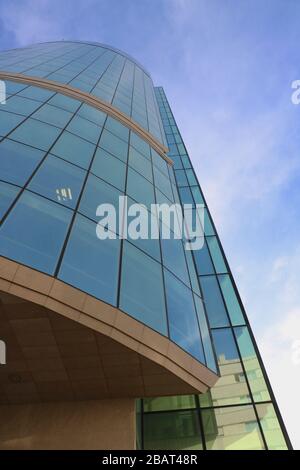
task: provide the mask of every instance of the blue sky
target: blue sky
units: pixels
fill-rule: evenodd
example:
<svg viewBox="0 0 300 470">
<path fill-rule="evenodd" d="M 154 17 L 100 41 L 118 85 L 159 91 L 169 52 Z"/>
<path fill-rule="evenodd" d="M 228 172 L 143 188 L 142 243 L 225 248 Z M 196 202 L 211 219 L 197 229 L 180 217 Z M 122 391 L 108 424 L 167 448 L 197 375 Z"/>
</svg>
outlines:
<svg viewBox="0 0 300 470">
<path fill-rule="evenodd" d="M 278 401 L 295 447 L 300 448 L 300 435 L 298 428 L 300 385 L 300 365 L 292 362 L 292 344 L 300 338 L 300 221 L 299 217 L 300 197 L 300 107 L 291 103 L 291 82 L 300 78 L 300 2 L 296 0 L 34 0 L 0 0 L 0 48 L 6 49 L 48 40 L 77 39 L 104 42 L 128 52 L 142 63 L 151 73 L 155 83 L 164 87 L 206 196 L 265 362 Z"/>
</svg>

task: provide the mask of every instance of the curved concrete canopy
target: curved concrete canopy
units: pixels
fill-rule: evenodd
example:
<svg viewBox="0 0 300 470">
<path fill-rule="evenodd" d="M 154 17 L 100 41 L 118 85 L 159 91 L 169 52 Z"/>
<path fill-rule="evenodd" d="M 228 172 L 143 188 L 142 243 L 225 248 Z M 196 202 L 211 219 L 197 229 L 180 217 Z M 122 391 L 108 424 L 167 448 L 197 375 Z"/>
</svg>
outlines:
<svg viewBox="0 0 300 470">
<path fill-rule="evenodd" d="M 218 376 L 181 349 L 171 341 L 118 309 L 107 304 L 52 277 L 2 257 L 0 257 L 0 308 L 1 339 L 5 341 L 7 349 L 7 364 L 0 366 L 0 403 L 21 403 L 41 401 L 129 397 L 151 397 L 167 395 L 202 393 L 215 384 Z"/>
</svg>

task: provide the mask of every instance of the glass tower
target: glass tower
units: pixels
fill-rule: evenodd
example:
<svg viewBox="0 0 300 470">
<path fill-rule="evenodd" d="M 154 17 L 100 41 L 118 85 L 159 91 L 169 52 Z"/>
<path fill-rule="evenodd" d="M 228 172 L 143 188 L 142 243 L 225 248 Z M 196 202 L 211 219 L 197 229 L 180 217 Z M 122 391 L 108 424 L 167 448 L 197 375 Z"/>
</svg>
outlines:
<svg viewBox="0 0 300 470">
<path fill-rule="evenodd" d="M 123 52 L 102 44 L 67 41 L 41 44 L 0 53 L 0 79 L 5 86 L 6 98 L 0 105 L 0 241 L 1 271 L 17 270 L 9 280 L 14 286 L 3 284 L 1 300 L 7 321 L 18 339 L 18 326 L 9 316 L 9 305 L 20 300 L 37 304 L 56 312 L 94 329 L 83 315 L 88 314 L 109 326 L 109 331 L 95 325 L 97 332 L 126 349 L 132 363 L 122 367 L 120 355 L 104 364 L 112 345 L 100 349 L 97 356 L 102 365 L 90 366 L 93 373 L 83 378 L 74 372 L 80 360 L 71 364 L 65 348 L 59 346 L 62 374 L 52 375 L 53 365 L 45 362 L 48 374 L 41 379 L 28 358 L 31 339 L 21 341 L 19 354 L 6 381 L 0 382 L 0 404 L 42 402 L 45 395 L 51 400 L 127 397 L 137 400 L 137 447 L 147 449 L 287 449 L 290 444 L 239 296 L 209 211 L 163 89 L 154 87 L 150 75 L 140 64 Z M 161 234 L 164 221 L 152 204 L 189 204 L 194 214 L 198 203 L 204 206 L 204 244 L 200 250 L 186 251 L 184 241 L 173 236 L 166 241 Z M 159 235 L 150 239 L 123 237 L 125 206 L 120 207 L 120 200 L 124 195 L 131 204 L 143 204 L 148 220 L 155 220 Z M 96 235 L 100 222 L 97 208 L 102 202 L 122 211 L 121 223 L 103 227 L 108 236 L 100 241 Z M 19 364 L 24 358 L 33 394 L 10 386 L 11 372 L 19 377 L 23 374 Z M 77 394 L 84 380 L 85 390 L 93 388 L 94 394 Z M 45 282 L 56 282 L 59 288 L 45 291 Z M 21 282 L 18 272 L 26 266 L 27 278 Z M 58 300 L 72 310 L 72 315 L 56 305 Z M 82 309 L 74 300 L 77 295 L 85 298 Z M 88 303 L 97 306 L 97 315 L 85 307 Z M 103 373 L 101 389 L 93 382 Z M 67 384 L 70 388 L 70 395 L 58 391 Z M 96 353 L 89 352 L 90 363 L 96 360 Z M 25 287 L 38 293 L 30 296 Z M 66 295 L 71 285 L 73 295 Z M 42 304 L 41 295 L 48 295 Z M 57 290 L 65 292 L 58 298 Z M 9 355 L 10 333 L 7 337 Z M 59 332 L 53 331 L 58 342 Z"/>
</svg>

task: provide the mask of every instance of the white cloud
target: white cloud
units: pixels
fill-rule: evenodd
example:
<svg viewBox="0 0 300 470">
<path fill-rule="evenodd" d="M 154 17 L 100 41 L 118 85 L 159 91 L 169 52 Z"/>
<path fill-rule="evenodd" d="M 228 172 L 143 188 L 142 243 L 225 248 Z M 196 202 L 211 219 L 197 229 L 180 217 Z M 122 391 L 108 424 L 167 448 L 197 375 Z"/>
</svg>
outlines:
<svg viewBox="0 0 300 470">
<path fill-rule="evenodd" d="M 278 322 L 270 326 L 269 331 L 264 334 L 259 342 L 261 351 L 271 384 L 275 385 L 274 389 L 275 395 L 294 448 L 300 450 L 299 415 L 300 379 L 300 365 L 295 359 L 295 348 L 300 340 L 300 307 L 285 313 L 283 312 L 282 317 Z"/>
</svg>

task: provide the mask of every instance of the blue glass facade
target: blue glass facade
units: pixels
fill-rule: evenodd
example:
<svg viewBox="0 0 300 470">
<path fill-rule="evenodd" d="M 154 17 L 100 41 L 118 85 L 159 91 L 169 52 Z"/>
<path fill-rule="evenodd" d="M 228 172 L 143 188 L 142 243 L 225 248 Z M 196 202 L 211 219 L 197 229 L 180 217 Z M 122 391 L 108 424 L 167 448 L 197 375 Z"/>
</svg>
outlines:
<svg viewBox="0 0 300 470">
<path fill-rule="evenodd" d="M 53 42 L 0 53 L 0 70 L 50 80 L 57 83 L 65 84 L 99 98 L 125 114 L 169 149 L 170 164 L 139 134 L 112 116 L 82 101 L 51 90 L 16 81 L 6 81 L 7 101 L 0 108 L 0 255 L 55 277 L 119 309 L 167 337 L 200 362 L 221 375 L 217 383 L 207 394 L 141 400 L 138 404 L 139 446 L 148 449 L 283 449 L 290 445 L 232 276 L 202 192 L 163 89 L 153 87 L 151 77 L 134 59 L 110 47 L 91 43 Z M 119 198 L 126 195 L 131 203 L 142 203 L 159 225 L 160 217 L 150 206 L 155 203 L 180 204 L 204 205 L 204 246 L 193 252 L 185 250 L 183 241 L 179 239 L 125 240 L 113 236 L 103 241 L 97 238 L 97 206 L 107 202 L 118 208 Z M 119 235 L 120 229 L 116 225 L 115 232 Z"/>
</svg>

